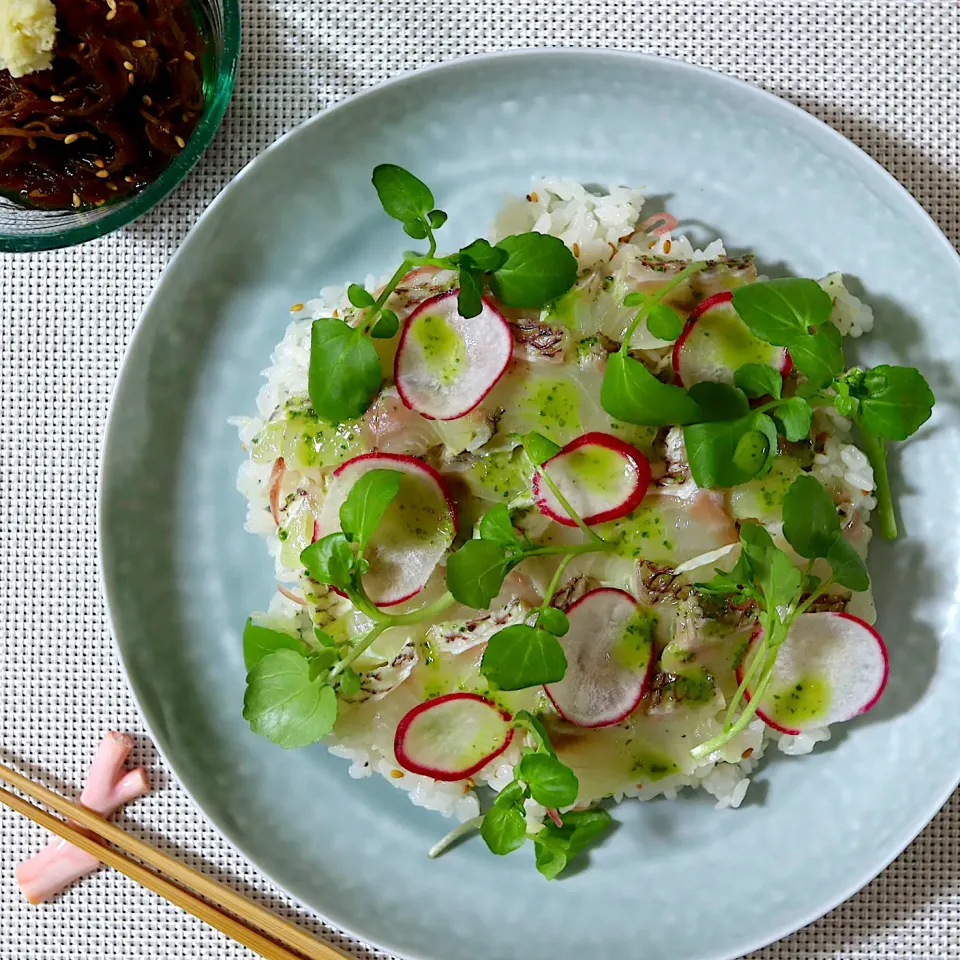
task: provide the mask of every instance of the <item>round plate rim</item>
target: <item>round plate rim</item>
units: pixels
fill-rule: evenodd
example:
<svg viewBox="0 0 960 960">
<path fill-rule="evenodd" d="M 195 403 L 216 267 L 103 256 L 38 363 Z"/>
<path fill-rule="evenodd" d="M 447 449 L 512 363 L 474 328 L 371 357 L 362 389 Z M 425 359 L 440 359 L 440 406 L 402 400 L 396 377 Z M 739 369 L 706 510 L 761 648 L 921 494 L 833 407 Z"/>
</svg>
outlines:
<svg viewBox="0 0 960 960">
<path fill-rule="evenodd" d="M 398 947 L 370 938 L 334 916 L 322 913 L 289 892 L 245 852 L 243 840 L 234 836 L 199 804 L 190 789 L 184 782 L 143 707 L 137 686 L 128 669 L 118 636 L 107 587 L 104 521 L 106 506 L 103 492 L 115 412 L 115 401 L 153 305 L 164 294 L 173 267 L 184 254 L 184 246 L 201 224 L 214 217 L 237 183 L 262 164 L 268 156 L 307 127 L 323 122 L 328 116 L 427 73 L 453 71 L 481 62 L 488 64 L 505 59 L 542 59 L 573 57 L 642 61 L 661 67 L 702 75 L 710 82 L 729 85 L 774 105 L 818 130 L 867 165 L 906 199 L 945 249 L 960 273 L 960 256 L 931 215 L 897 179 L 862 148 L 817 117 L 788 100 L 742 79 L 675 58 L 639 52 L 585 47 L 542 47 L 512 49 L 457 57 L 405 71 L 355 93 L 309 117 L 275 140 L 237 172 L 196 220 L 162 272 L 143 309 L 131 335 L 110 394 L 98 469 L 97 500 L 98 575 L 107 625 L 120 668 L 146 731 L 172 776 L 216 834 L 290 900 L 357 941 L 405 960 L 443 960 L 439 957 L 417 957 L 399 952 Z M 888 852 L 860 878 L 838 895 L 791 922 L 757 936 L 743 938 L 735 949 L 709 955 L 711 960 L 735 960 L 787 937 L 831 912 L 879 876 L 931 822 L 960 784 L 960 761 L 947 788 L 931 800 L 912 824 L 891 840 Z"/>
</svg>

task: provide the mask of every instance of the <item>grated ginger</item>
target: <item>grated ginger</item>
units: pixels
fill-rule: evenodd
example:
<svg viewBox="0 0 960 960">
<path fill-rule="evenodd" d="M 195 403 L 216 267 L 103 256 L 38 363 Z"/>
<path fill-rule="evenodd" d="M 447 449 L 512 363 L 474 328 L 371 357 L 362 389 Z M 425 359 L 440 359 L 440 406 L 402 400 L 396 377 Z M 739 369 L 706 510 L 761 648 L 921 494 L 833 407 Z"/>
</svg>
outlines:
<svg viewBox="0 0 960 960">
<path fill-rule="evenodd" d="M 54 43 L 56 31 L 56 10 L 52 0 L 0 0 L 0 68 L 6 68 L 14 78 L 50 68 L 52 64 Z"/>
</svg>

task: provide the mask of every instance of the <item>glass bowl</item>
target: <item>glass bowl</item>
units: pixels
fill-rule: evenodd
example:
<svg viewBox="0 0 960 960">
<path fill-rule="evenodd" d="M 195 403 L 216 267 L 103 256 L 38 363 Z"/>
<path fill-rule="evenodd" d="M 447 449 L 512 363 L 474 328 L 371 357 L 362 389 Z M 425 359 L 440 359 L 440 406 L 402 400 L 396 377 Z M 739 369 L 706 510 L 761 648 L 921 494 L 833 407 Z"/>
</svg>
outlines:
<svg viewBox="0 0 960 960">
<path fill-rule="evenodd" d="M 204 81 L 205 103 L 203 112 L 183 151 L 171 161 L 158 178 L 139 191 L 98 208 L 82 210 L 46 210 L 29 208 L 0 197 L 0 252 L 24 252 L 61 248 L 85 242 L 108 233 L 133 221 L 151 209 L 181 182 L 208 146 L 222 119 L 233 90 L 240 49 L 240 0 L 190 0 L 192 8 L 199 21 L 206 45 L 204 57 Z"/>
</svg>

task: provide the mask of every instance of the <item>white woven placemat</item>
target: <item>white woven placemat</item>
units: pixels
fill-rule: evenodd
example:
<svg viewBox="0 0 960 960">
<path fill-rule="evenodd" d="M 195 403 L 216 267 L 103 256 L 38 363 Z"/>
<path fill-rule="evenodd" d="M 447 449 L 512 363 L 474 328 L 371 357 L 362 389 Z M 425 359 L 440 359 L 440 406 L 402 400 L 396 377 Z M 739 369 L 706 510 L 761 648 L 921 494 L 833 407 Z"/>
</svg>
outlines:
<svg viewBox="0 0 960 960">
<path fill-rule="evenodd" d="M 156 759 L 124 684 L 104 623 L 96 571 L 95 492 L 99 442 L 110 389 L 136 318 L 164 265 L 201 210 L 243 164 L 298 121 L 366 86 L 419 65 L 473 52 L 534 45 L 585 45 L 625 48 L 687 59 L 746 79 L 795 101 L 850 137 L 894 173 L 933 215 L 956 246 L 960 244 L 960 4 L 954 0 L 839 2 L 660 0 L 243 0 L 245 40 L 240 80 L 226 123 L 198 169 L 157 211 L 120 233 L 72 251 L 0 259 L 0 755 L 64 790 L 74 790 L 102 733 L 113 727 L 142 734 L 135 759 L 148 765 L 156 791 L 130 809 L 124 823 L 151 841 L 292 917 L 298 911 L 220 841 Z M 13 865 L 42 844 L 41 832 L 4 809 L 0 813 L 0 960 L 183 958 L 238 960 L 252 955 L 116 874 L 103 871 L 45 907 L 26 906 L 13 881 Z M 960 795 L 956 797 L 897 862 L 853 900 L 805 930 L 755 955 L 755 960 L 798 958 L 960 958 Z M 377 956 L 304 916 L 303 921 L 363 958 Z"/>
</svg>

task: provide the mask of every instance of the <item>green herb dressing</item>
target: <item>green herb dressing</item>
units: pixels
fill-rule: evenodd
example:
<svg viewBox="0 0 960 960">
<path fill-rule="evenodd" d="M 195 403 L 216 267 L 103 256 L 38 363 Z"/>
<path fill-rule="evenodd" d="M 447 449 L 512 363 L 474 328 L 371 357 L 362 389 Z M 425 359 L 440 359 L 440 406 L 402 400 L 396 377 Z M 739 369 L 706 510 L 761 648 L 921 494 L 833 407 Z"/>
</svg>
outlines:
<svg viewBox="0 0 960 960">
<path fill-rule="evenodd" d="M 427 313 L 417 317 L 409 326 L 407 336 L 420 347 L 422 358 L 427 368 L 434 377 L 443 384 L 448 385 L 456 381 L 462 372 L 466 359 L 466 348 L 462 338 L 442 315 Z"/>
<path fill-rule="evenodd" d="M 520 402 L 522 414 L 530 419 L 536 430 L 562 446 L 581 430 L 580 401 L 576 384 L 566 379 L 539 378 L 532 381 L 526 389 Z"/>
<path fill-rule="evenodd" d="M 795 727 L 814 722 L 826 717 L 831 701 L 831 690 L 829 681 L 824 678 L 813 676 L 805 676 L 793 684 L 776 690 L 765 698 L 764 710 L 769 710 L 772 720 L 786 727 Z"/>
<path fill-rule="evenodd" d="M 282 456 L 289 466 L 300 469 L 319 469 L 340 464 L 365 450 L 361 437 L 361 421 L 356 420 L 338 424 L 331 424 L 320 420 L 305 399 L 294 399 L 289 402 L 280 414 L 268 423 L 252 441 L 251 458 L 255 463 L 271 463 Z"/>
<path fill-rule="evenodd" d="M 648 666 L 652 655 L 655 631 L 660 619 L 648 609 L 638 608 L 632 617 L 627 621 L 623 633 L 611 651 L 611 658 L 625 669 L 641 671 Z"/>
<path fill-rule="evenodd" d="M 642 746 L 639 750 L 635 749 L 632 756 L 631 774 L 638 779 L 655 782 L 680 772 L 680 768 L 667 754 Z"/>
</svg>

